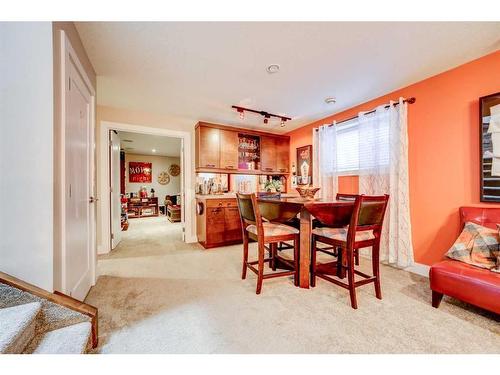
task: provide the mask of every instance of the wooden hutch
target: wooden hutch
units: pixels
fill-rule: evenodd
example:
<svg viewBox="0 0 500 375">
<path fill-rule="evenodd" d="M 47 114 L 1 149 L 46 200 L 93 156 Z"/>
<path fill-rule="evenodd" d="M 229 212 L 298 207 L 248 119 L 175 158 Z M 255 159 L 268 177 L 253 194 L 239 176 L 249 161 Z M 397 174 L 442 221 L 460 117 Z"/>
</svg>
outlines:
<svg viewBox="0 0 500 375">
<path fill-rule="evenodd" d="M 290 138 L 287 136 L 203 122 L 199 122 L 195 128 L 195 167 L 197 173 L 209 173 L 278 176 L 284 176 L 288 179 L 290 162 Z M 198 241 L 206 248 L 221 246 L 238 243 L 242 241 L 241 225 L 235 197 L 207 196 L 197 196 L 197 231 Z"/>
<path fill-rule="evenodd" d="M 195 166 L 197 172 L 226 173 L 253 174 L 289 174 L 290 137 L 286 136 L 219 125 L 200 122 L 195 126 Z"/>
</svg>

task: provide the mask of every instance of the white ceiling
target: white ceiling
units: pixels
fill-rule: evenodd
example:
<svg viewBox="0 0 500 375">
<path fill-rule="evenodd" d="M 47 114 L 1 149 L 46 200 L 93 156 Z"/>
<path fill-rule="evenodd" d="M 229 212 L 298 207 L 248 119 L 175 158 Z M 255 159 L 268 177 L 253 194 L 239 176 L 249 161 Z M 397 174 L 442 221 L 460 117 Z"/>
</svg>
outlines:
<svg viewBox="0 0 500 375">
<path fill-rule="evenodd" d="M 118 131 L 118 135 L 120 139 L 120 146 L 125 152 L 131 154 L 148 155 L 165 156 L 180 157 L 181 147 L 181 139 L 179 138 L 161 136 L 144 134 L 130 132 Z M 154 148 L 155 152 L 152 151 Z"/>
<path fill-rule="evenodd" d="M 403 87 L 494 51 L 500 49 L 500 22 L 479 23 L 421 22 L 399 23 L 371 22 L 287 23 L 237 22 L 233 23 L 211 22 L 81 22 L 76 24 L 85 47 L 98 75 L 98 104 L 148 112 L 169 116 L 180 126 L 193 125 L 199 120 L 253 128 L 258 127 L 281 133 Z M 294 120 L 281 129 L 277 122 L 264 125 L 261 117 L 249 116 L 242 122 L 230 105 L 238 105 L 289 116 Z M 265 67 L 274 63 L 282 65 L 278 74 L 268 74 Z M 323 101 L 328 95 L 337 98 L 337 104 L 329 105 Z"/>
</svg>

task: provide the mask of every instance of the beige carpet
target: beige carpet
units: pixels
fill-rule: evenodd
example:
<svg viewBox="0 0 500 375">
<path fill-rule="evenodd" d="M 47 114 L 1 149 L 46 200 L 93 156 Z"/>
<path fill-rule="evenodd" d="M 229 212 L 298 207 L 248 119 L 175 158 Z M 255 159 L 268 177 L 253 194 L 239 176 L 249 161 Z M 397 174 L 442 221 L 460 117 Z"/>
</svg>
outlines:
<svg viewBox="0 0 500 375">
<path fill-rule="evenodd" d="M 99 259 L 99 279 L 86 301 L 98 307 L 100 343 L 97 352 L 106 353 L 500 353 L 500 317 L 446 297 L 438 310 L 431 307 L 428 279 L 388 267 L 382 267 L 382 301 L 375 299 L 373 286 L 368 285 L 358 289 L 358 310 L 351 309 L 347 291 L 319 279 L 317 288 L 307 290 L 295 288 L 291 279 L 281 278 L 265 280 L 262 295 L 255 295 L 255 276 L 250 272 L 247 280 L 241 280 L 241 245 L 205 250 L 196 244 L 187 245 L 181 242 L 181 225 L 169 223 L 165 217 L 130 220 L 130 227 L 119 246 L 110 254 Z M 361 259 L 362 263 L 368 265 L 369 261 Z"/>
</svg>

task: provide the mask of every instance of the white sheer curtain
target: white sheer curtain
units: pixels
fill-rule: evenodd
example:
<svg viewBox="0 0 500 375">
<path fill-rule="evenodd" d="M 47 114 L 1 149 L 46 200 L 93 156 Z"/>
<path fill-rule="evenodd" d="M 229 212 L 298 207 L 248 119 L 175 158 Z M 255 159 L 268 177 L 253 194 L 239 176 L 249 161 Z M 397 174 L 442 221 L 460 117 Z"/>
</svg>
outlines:
<svg viewBox="0 0 500 375">
<path fill-rule="evenodd" d="M 397 106 L 392 102 L 388 108 L 381 106 L 373 113 L 366 114 L 360 113 L 358 117 L 359 123 L 359 194 L 375 195 L 386 194 L 390 195 L 381 242 L 381 261 L 403 268 L 412 265 L 414 260 L 411 233 L 409 201 L 408 156 L 407 117 L 407 105 L 401 97 Z"/>
<path fill-rule="evenodd" d="M 313 171 L 314 185 L 320 187 L 319 194 L 322 199 L 332 200 L 336 196 L 338 189 L 337 166 L 337 159 L 336 148 L 337 150 L 336 123 L 332 125 L 324 125 L 319 127 L 318 131 L 313 131 L 313 150 L 318 150 L 314 152 L 313 167 Z"/>
</svg>

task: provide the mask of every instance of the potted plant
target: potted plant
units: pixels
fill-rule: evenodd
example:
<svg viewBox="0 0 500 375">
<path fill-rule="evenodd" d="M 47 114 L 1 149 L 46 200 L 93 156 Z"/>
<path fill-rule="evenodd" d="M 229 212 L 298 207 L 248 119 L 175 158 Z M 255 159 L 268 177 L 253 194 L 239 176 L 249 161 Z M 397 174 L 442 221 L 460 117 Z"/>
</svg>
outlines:
<svg viewBox="0 0 500 375">
<path fill-rule="evenodd" d="M 277 180 L 270 180 L 266 181 L 264 188 L 266 191 L 267 192 L 274 192 L 272 193 L 280 192 L 281 190 L 281 185 L 279 181 Z"/>
<path fill-rule="evenodd" d="M 264 186 L 265 194 L 265 196 L 271 197 L 272 196 L 280 197 L 281 193 L 281 186 L 280 181 L 276 180 L 267 180 Z"/>
</svg>

